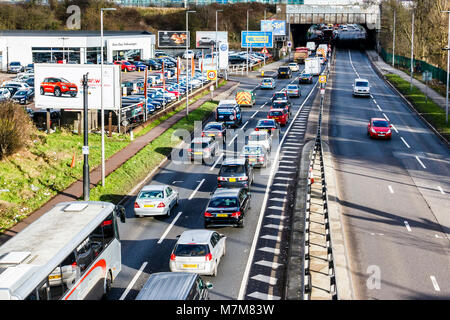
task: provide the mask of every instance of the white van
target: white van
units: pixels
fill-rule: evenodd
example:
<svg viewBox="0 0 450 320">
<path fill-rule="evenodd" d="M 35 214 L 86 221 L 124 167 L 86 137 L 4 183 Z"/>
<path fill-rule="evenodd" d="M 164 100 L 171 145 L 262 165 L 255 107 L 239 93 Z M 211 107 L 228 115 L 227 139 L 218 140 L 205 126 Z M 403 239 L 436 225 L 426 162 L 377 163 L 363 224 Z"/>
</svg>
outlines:
<svg viewBox="0 0 450 320">
<path fill-rule="evenodd" d="M 370 90 L 371 86 L 368 80 L 366 79 L 360 78 L 358 78 L 354 80 L 353 89 L 353 96 L 370 96 Z"/>
<path fill-rule="evenodd" d="M 305 59 L 305 65 L 304 72 L 308 74 L 317 75 L 319 75 L 321 71 L 321 62 L 319 58 L 309 58 Z"/>
<path fill-rule="evenodd" d="M 309 53 L 314 52 L 316 50 L 316 46 L 315 42 L 307 42 L 306 46 L 308 49 Z"/>
</svg>

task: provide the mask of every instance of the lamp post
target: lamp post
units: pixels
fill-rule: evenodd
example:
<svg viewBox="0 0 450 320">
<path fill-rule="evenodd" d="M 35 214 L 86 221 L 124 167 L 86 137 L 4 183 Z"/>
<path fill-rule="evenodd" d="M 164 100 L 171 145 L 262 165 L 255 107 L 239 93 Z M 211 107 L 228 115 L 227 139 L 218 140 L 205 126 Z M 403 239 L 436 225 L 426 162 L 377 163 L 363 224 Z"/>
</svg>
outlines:
<svg viewBox="0 0 450 320">
<path fill-rule="evenodd" d="M 62 59 L 64 63 L 65 57 L 65 45 L 64 41 L 67 39 L 70 39 L 67 37 L 61 37 L 58 39 L 62 39 L 63 43 L 63 57 Z"/>
<path fill-rule="evenodd" d="M 197 11 L 189 10 L 187 11 L 186 12 L 186 82 L 187 86 L 186 95 L 186 114 L 188 117 L 189 113 L 189 108 L 188 110 L 189 104 L 189 78 L 188 73 L 189 67 L 188 69 L 189 63 L 189 55 L 187 54 L 190 42 L 190 36 L 188 40 L 188 14 L 190 13 L 194 13 Z"/>
<path fill-rule="evenodd" d="M 249 62 L 249 48 L 248 41 L 249 23 L 249 11 L 253 11 L 251 9 L 247 9 L 247 19 L 246 36 L 246 40 L 247 54 L 246 59 L 247 57 L 246 66 L 246 73 L 248 76 Z"/>
<path fill-rule="evenodd" d="M 218 43 L 217 37 L 218 29 L 218 12 L 222 12 L 224 10 L 216 10 L 216 28 L 215 37 L 216 55 L 216 69 L 218 73 L 218 58 L 219 60 Z M 216 89 L 218 86 L 218 77 L 216 77 Z"/>
<path fill-rule="evenodd" d="M 114 11 L 117 9 L 115 8 L 102 8 L 100 9 L 101 13 L 100 17 L 101 23 L 101 74 L 100 78 L 101 86 L 101 160 L 102 182 L 102 186 L 105 186 L 105 138 L 104 133 L 105 129 L 104 126 L 105 120 L 104 116 L 103 95 L 103 66 L 104 62 L 103 49 L 104 45 L 103 34 L 103 12 L 106 11 Z"/>
<path fill-rule="evenodd" d="M 447 48 L 444 49 L 447 50 L 447 69 L 446 88 L 446 123 L 448 123 L 448 114 L 449 94 L 449 82 L 450 62 L 450 51 L 449 53 L 450 47 L 450 11 L 441 11 L 447 13 L 449 17 L 448 30 L 448 41 Z"/>
</svg>

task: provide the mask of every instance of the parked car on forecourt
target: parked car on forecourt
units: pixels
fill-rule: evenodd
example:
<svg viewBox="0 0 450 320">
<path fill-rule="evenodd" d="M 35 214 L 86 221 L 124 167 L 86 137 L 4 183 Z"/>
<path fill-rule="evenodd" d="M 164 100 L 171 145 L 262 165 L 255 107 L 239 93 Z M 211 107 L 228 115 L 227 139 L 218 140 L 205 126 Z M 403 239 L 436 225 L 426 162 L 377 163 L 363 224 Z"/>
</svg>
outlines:
<svg viewBox="0 0 450 320">
<path fill-rule="evenodd" d="M 6 88 L 0 88 L 0 101 L 4 101 L 9 99 L 11 96 L 11 91 Z"/>
<path fill-rule="evenodd" d="M 23 67 L 20 62 L 14 61 L 12 62 L 10 62 L 8 66 L 7 73 L 18 73 L 23 71 Z"/>
<path fill-rule="evenodd" d="M 27 89 L 21 89 L 16 92 L 11 99 L 16 102 L 20 103 L 21 104 L 27 104 L 32 101 L 34 100 L 34 88 L 29 88 Z"/>
<path fill-rule="evenodd" d="M 121 67 L 121 71 L 125 71 L 126 70 L 128 72 L 136 71 L 136 66 L 132 64 L 129 61 L 123 60 L 119 61 L 114 61 L 115 66 L 116 65 L 119 65 Z"/>
</svg>

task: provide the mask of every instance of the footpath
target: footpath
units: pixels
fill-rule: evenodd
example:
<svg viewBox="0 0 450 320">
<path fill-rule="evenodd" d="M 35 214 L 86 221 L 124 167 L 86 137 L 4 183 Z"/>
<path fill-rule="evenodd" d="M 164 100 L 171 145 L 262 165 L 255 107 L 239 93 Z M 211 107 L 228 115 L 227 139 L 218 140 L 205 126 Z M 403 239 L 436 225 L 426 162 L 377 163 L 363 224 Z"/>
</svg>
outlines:
<svg viewBox="0 0 450 320">
<path fill-rule="evenodd" d="M 411 78 L 410 74 L 408 74 L 402 71 L 397 69 L 391 65 L 384 62 L 382 58 L 378 54 L 375 50 L 367 51 L 367 55 L 371 60 L 373 64 L 377 66 L 383 76 L 387 74 L 395 74 L 399 76 L 406 81 L 410 82 Z M 418 88 L 423 94 L 427 94 L 429 99 L 430 99 L 443 109 L 445 110 L 446 101 L 444 97 L 431 88 L 426 86 L 425 84 L 414 78 L 413 78 L 412 82 L 414 86 Z"/>
<path fill-rule="evenodd" d="M 177 113 L 143 135 L 130 142 L 130 144 L 113 155 L 109 158 L 105 160 L 105 177 L 118 168 L 137 153 L 148 144 L 158 137 L 180 120 L 186 116 L 185 110 L 182 110 Z M 83 180 L 79 179 L 67 188 L 56 195 L 41 207 L 32 213 L 26 218 L 11 228 L 4 231 L 0 236 L 0 244 L 2 244 L 12 237 L 52 208 L 58 203 L 68 201 L 73 201 L 77 200 L 83 196 Z M 226 99 L 233 91 L 239 83 L 234 81 L 229 80 L 226 84 L 214 91 L 214 100 L 219 100 Z M 101 165 L 90 171 L 90 189 L 101 183 Z M 191 112 L 198 108 L 204 103 L 210 100 L 210 93 L 206 95 L 189 105 L 189 111 Z"/>
</svg>

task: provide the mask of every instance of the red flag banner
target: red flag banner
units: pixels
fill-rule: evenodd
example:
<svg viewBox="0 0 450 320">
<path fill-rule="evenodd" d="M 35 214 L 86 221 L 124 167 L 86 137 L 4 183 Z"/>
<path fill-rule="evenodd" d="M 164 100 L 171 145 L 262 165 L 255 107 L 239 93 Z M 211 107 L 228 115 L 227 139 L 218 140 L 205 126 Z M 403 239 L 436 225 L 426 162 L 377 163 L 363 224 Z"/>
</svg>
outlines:
<svg viewBox="0 0 450 320">
<path fill-rule="evenodd" d="M 180 57 L 178 57 L 177 60 L 177 83 L 179 83 L 179 78 L 181 69 L 180 71 Z"/>
<path fill-rule="evenodd" d="M 191 76 L 194 77 L 195 73 L 195 65 L 193 55 L 191 58 Z"/>
</svg>

